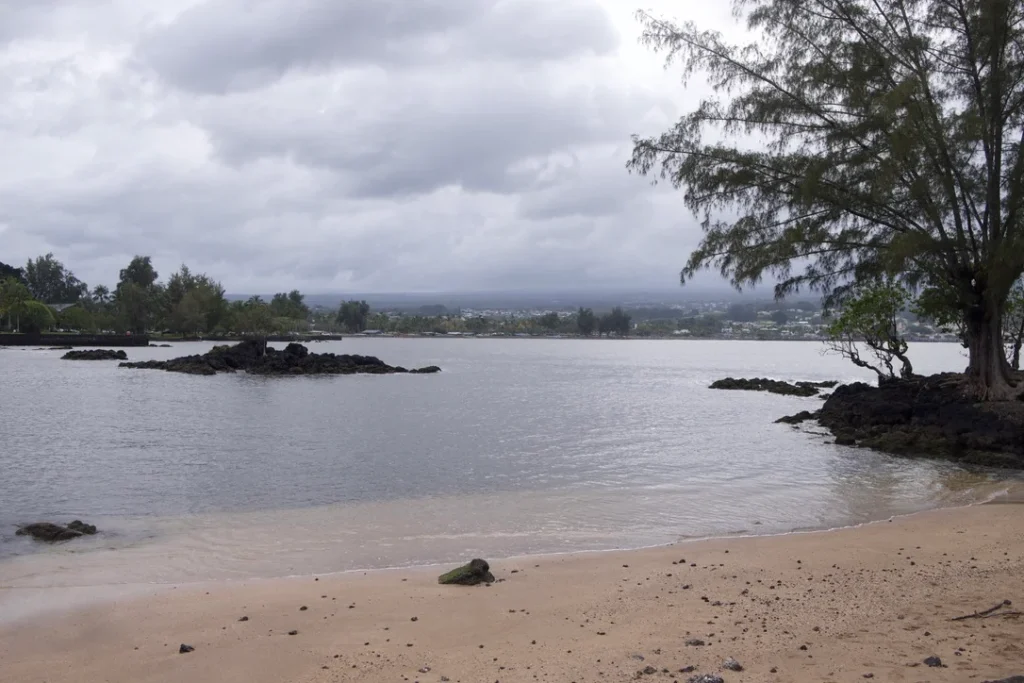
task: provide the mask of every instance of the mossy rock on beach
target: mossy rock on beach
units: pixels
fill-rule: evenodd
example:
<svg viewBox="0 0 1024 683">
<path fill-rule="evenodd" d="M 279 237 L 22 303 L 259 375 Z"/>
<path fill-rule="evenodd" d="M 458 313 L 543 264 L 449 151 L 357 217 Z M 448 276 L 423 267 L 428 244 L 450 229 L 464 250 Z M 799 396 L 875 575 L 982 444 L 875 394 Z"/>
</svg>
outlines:
<svg viewBox="0 0 1024 683">
<path fill-rule="evenodd" d="M 491 572 L 489 565 L 485 560 L 479 559 L 474 559 L 469 563 L 441 575 L 438 579 L 438 584 L 451 585 L 477 585 L 483 583 L 492 583 L 496 580 Z"/>
</svg>

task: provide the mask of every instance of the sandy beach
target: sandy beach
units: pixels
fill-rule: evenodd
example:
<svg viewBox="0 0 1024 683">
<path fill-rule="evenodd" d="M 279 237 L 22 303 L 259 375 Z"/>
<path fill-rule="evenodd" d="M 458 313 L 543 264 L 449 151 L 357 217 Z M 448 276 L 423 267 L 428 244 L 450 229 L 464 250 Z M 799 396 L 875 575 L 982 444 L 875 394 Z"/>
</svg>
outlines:
<svg viewBox="0 0 1024 683">
<path fill-rule="evenodd" d="M 645 550 L 516 559 L 492 562 L 498 582 L 489 587 L 438 586 L 434 568 L 161 588 L 150 594 L 0 625 L 0 680 L 21 683 L 269 682 L 392 681 L 613 681 L 719 675 L 726 681 L 983 681 L 1024 673 L 1024 618 L 1013 613 L 1024 606 L 1024 506 L 1010 499 L 995 503 L 934 511 L 851 529 L 780 536 L 701 541 Z M 1012 601 L 990 616 L 952 620 L 1005 602 Z M 725 659 L 734 658 L 744 670 L 724 670 Z M 925 658 L 940 657 L 943 666 L 927 666 Z M 181 644 L 193 646 L 195 651 L 179 654 Z"/>
</svg>

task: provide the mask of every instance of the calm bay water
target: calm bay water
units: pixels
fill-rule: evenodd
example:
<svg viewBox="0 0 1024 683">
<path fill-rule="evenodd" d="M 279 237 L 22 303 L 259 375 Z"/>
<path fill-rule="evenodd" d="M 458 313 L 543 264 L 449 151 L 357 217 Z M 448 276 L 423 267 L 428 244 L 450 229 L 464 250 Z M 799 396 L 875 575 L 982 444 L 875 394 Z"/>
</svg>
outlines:
<svg viewBox="0 0 1024 683">
<path fill-rule="evenodd" d="M 827 443 L 826 436 L 772 423 L 779 416 L 820 406 L 820 399 L 708 390 L 710 381 L 725 376 L 844 381 L 872 379 L 838 358 L 820 355 L 820 344 L 775 342 L 383 339 L 352 339 L 310 345 L 312 350 L 371 354 L 408 367 L 437 364 L 441 375 L 258 378 L 240 374 L 202 377 L 116 368 L 116 363 L 60 361 L 61 352 L 0 348 L 0 587 L 8 589 L 185 581 L 303 574 L 547 552 L 635 547 L 709 535 L 775 532 L 846 525 L 973 499 L 993 489 L 993 476 L 947 465 L 893 458 Z M 68 521 L 74 517 L 97 523 L 105 534 L 50 548 L 13 535 L 18 524 L 45 519 Z M 917 371 L 961 370 L 966 361 L 956 345 L 922 344 L 911 349 Z M 132 359 L 163 358 L 206 351 L 211 345 L 196 343 L 128 351 Z"/>
</svg>

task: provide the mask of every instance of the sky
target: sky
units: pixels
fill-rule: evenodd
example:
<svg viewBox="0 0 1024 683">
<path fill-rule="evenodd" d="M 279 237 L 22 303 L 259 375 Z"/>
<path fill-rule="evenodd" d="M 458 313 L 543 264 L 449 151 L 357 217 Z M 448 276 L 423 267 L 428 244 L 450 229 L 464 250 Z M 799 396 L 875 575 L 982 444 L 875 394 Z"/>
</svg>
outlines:
<svg viewBox="0 0 1024 683">
<path fill-rule="evenodd" d="M 672 288 L 701 230 L 678 192 L 627 172 L 632 135 L 661 133 L 704 94 L 700 82 L 683 88 L 679 73 L 664 69 L 662 58 L 639 45 L 638 7 L 716 29 L 734 27 L 727 3 L 609 0 L 0 0 L 0 150 L 0 261 L 21 266 L 28 258 L 51 251 L 88 284 L 112 284 L 133 254 L 149 254 L 163 277 L 185 263 L 220 280 L 230 292 L 433 292 L 585 288 Z"/>
</svg>

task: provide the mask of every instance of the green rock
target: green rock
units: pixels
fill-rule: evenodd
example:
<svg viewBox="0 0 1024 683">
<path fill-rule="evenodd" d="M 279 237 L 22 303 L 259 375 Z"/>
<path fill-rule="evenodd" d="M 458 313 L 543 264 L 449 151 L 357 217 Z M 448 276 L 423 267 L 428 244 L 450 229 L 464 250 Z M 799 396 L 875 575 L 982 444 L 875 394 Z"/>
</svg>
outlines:
<svg viewBox="0 0 1024 683">
<path fill-rule="evenodd" d="M 474 559 L 469 563 L 441 575 L 438 579 L 438 584 L 477 585 L 483 583 L 491 583 L 496 580 L 489 570 L 489 565 L 485 560 L 479 559 Z"/>
</svg>

